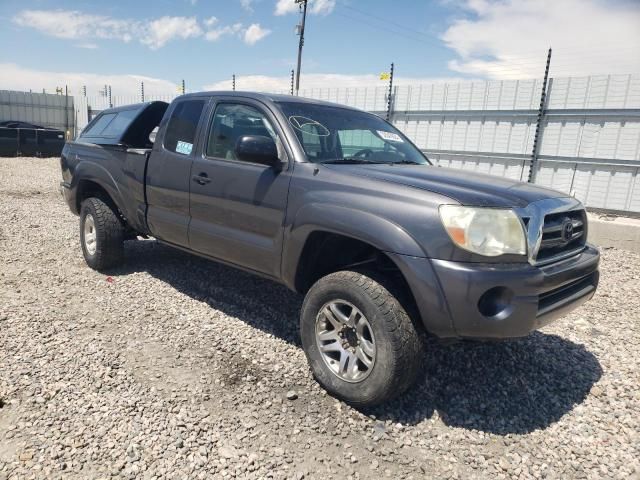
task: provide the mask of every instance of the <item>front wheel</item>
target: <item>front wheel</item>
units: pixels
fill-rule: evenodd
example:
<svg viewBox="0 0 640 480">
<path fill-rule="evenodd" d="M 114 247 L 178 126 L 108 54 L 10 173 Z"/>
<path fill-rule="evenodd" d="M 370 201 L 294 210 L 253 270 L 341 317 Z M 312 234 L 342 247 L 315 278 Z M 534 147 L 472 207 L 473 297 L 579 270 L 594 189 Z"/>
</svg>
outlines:
<svg viewBox="0 0 640 480">
<path fill-rule="evenodd" d="M 117 214 L 109 205 L 99 198 L 92 197 L 82 201 L 80 216 L 80 238 L 83 255 L 88 266 L 98 271 L 116 266 L 122 262 L 124 254 L 124 229 L 121 221 Z"/>
<path fill-rule="evenodd" d="M 314 284 L 305 297 L 301 314 L 301 334 L 303 347 L 315 378 L 331 394 L 353 405 L 365 407 L 381 404 L 401 394 L 414 383 L 422 358 L 422 343 L 417 329 L 399 301 L 391 292 L 395 291 L 394 284 L 385 278 L 369 272 L 341 271 L 326 276 Z"/>
</svg>

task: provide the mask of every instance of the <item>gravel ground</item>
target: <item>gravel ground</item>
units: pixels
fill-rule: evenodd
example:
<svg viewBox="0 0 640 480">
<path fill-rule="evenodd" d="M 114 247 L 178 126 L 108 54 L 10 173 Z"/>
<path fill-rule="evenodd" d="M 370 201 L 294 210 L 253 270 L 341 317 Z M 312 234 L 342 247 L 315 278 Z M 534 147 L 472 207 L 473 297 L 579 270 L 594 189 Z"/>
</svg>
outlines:
<svg viewBox="0 0 640 480">
<path fill-rule="evenodd" d="M 603 251 L 602 283 L 595 299 L 560 321 L 522 340 L 488 344 L 460 343 L 446 346 L 430 341 L 419 384 L 400 401 L 372 411 L 360 412 L 326 395 L 311 378 L 296 332 L 301 298 L 283 287 L 148 241 L 127 242 L 127 265 L 108 276 L 90 270 L 84 263 L 79 246 L 77 218 L 70 213 L 56 190 L 60 178 L 57 159 L 0 159 L 0 478 L 371 478 L 640 478 L 640 255 L 612 249 Z"/>
</svg>

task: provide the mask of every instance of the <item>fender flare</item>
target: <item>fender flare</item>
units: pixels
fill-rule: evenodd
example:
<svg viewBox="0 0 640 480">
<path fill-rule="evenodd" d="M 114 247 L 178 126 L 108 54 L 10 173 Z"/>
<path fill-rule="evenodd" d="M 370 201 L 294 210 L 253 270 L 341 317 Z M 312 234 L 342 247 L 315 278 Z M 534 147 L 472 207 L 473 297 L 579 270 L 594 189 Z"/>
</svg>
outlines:
<svg viewBox="0 0 640 480">
<path fill-rule="evenodd" d="M 297 272 L 304 247 L 309 236 L 313 233 L 319 231 L 338 234 L 364 242 L 381 251 L 416 257 L 426 257 L 426 253 L 412 236 L 400 226 L 390 220 L 368 212 L 334 204 L 312 203 L 304 206 L 298 211 L 285 238 L 283 255 L 282 278 L 287 285 L 294 289 Z"/>
<path fill-rule="evenodd" d="M 123 207 L 124 205 L 123 198 L 117 183 L 109 171 L 101 165 L 95 162 L 84 160 L 77 164 L 74 170 L 73 179 L 70 186 L 71 193 L 73 200 L 73 205 L 77 205 L 77 200 L 78 188 L 81 182 L 86 181 L 90 181 L 99 185 L 105 190 L 120 211 L 124 213 Z"/>
</svg>

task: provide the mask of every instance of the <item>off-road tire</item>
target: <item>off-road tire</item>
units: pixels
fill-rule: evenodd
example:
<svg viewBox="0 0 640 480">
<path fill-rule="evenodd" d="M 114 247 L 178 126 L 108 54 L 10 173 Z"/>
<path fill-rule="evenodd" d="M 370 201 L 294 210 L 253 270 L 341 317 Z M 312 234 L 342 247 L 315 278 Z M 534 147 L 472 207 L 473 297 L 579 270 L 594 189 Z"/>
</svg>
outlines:
<svg viewBox="0 0 640 480">
<path fill-rule="evenodd" d="M 101 199 L 96 197 L 91 197 L 84 200 L 81 205 L 80 220 L 80 241 L 84 258 L 88 266 L 95 270 L 102 271 L 117 266 L 123 262 L 124 254 L 124 226 L 114 209 Z M 94 221 L 96 237 L 95 250 L 93 254 L 89 252 L 85 240 L 85 223 L 88 215 L 92 216 Z"/>
<path fill-rule="evenodd" d="M 314 377 L 330 394 L 357 407 L 369 407 L 385 403 L 405 392 L 414 382 L 423 360 L 423 344 L 418 329 L 399 300 L 403 295 L 398 286 L 393 280 L 373 272 L 340 271 L 328 275 L 317 281 L 308 292 L 303 303 L 300 321 L 302 344 Z M 337 299 L 344 300 L 354 305 L 364 314 L 372 328 L 376 345 L 376 357 L 371 372 L 364 380 L 354 383 L 343 380 L 329 369 L 320 352 L 316 340 L 315 322 L 321 308 L 328 303 Z"/>
</svg>

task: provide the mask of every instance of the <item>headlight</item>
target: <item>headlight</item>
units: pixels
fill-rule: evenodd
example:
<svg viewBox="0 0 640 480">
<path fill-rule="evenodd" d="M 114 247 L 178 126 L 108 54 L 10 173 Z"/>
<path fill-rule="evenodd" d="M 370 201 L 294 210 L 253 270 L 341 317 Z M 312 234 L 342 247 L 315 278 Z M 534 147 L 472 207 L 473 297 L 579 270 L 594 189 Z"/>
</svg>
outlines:
<svg viewBox="0 0 640 480">
<path fill-rule="evenodd" d="M 513 210 L 505 209 L 468 207 L 456 205 L 442 205 L 439 209 L 441 220 L 447 232 L 454 243 L 464 249 L 485 256 L 498 256 L 504 254 L 526 254 L 526 240 L 523 225 Z"/>
</svg>

